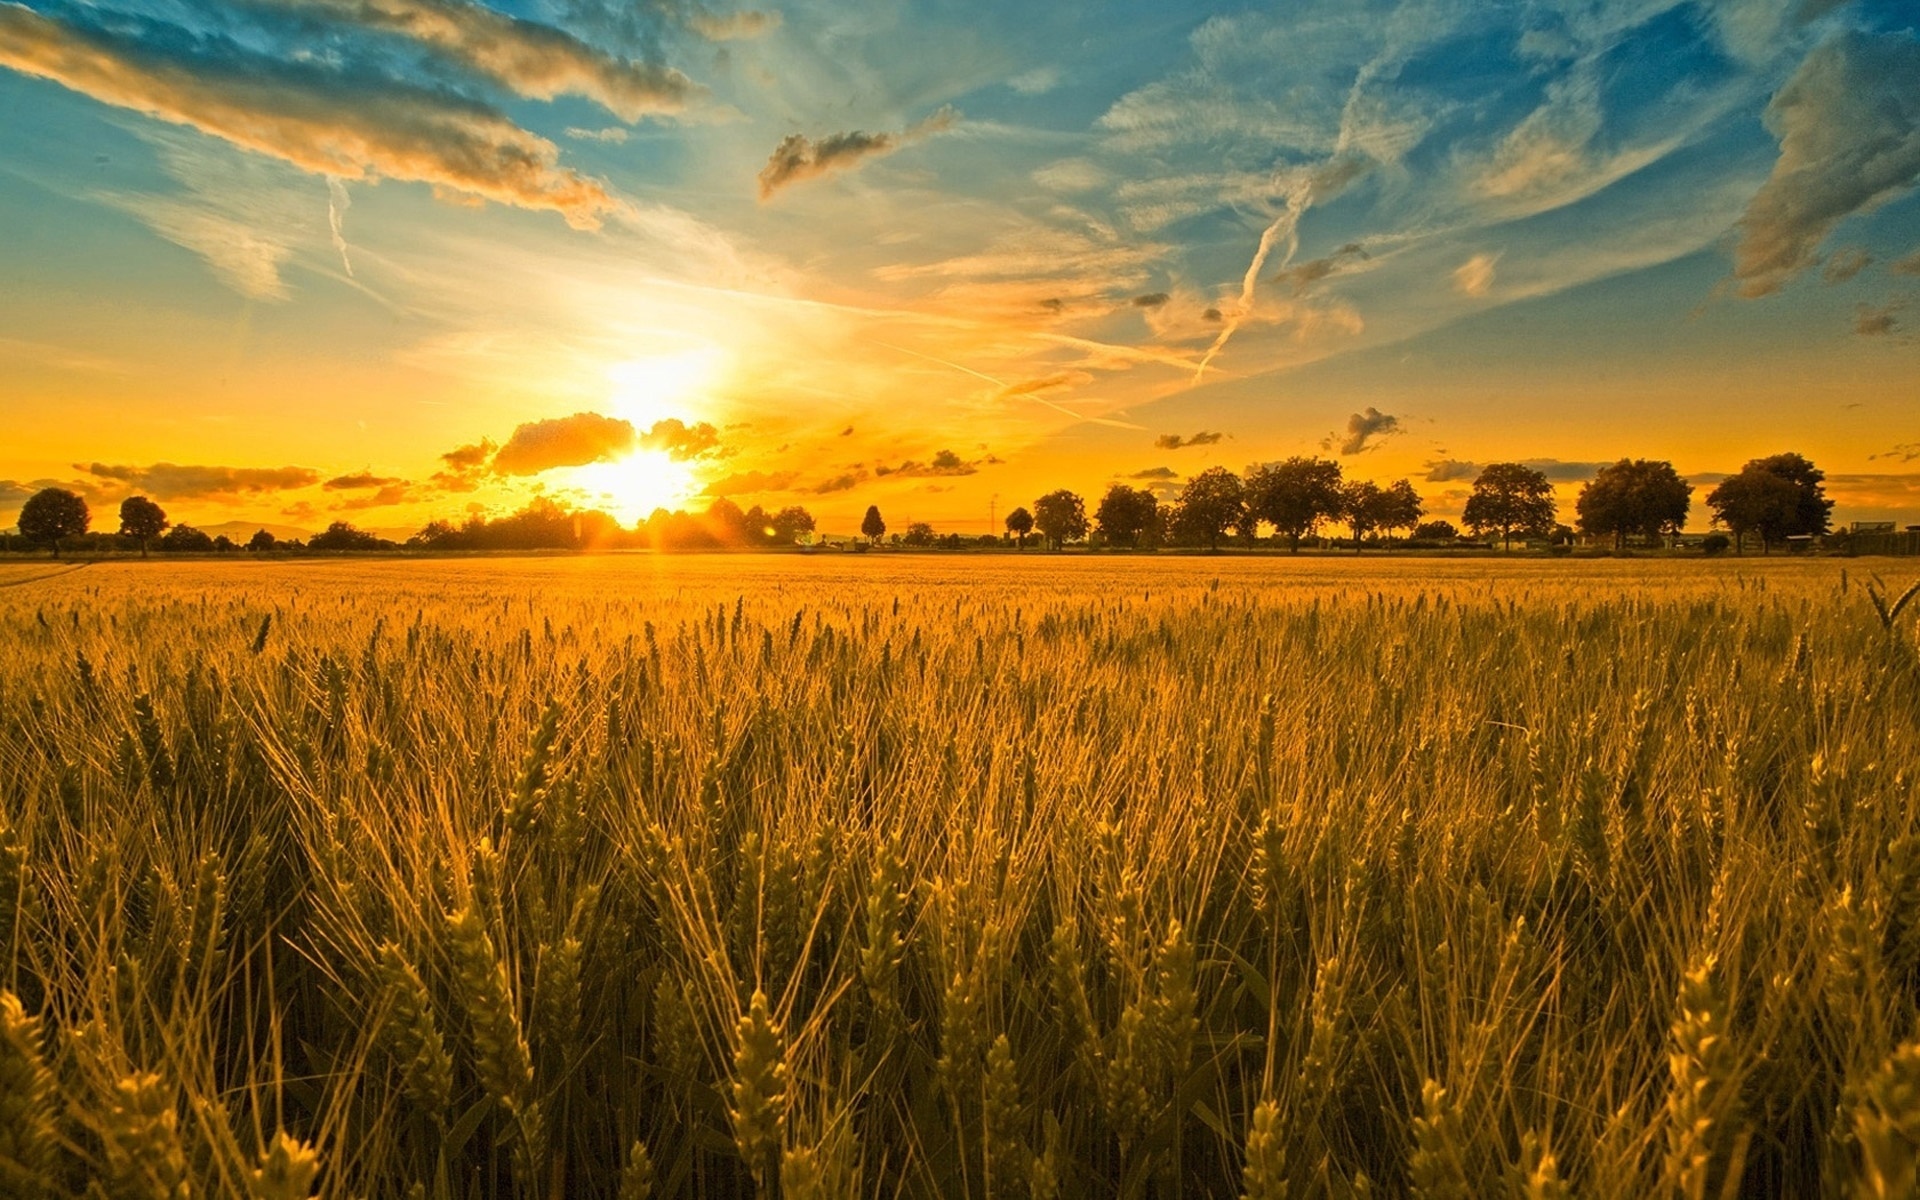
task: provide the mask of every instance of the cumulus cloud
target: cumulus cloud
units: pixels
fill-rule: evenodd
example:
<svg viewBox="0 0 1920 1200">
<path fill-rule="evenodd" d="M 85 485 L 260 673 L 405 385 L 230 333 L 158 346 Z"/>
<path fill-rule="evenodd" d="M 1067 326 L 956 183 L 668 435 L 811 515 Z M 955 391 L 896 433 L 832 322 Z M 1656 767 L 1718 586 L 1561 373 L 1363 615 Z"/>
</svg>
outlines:
<svg viewBox="0 0 1920 1200">
<path fill-rule="evenodd" d="M 629 140 L 629 133 L 627 129 L 617 126 L 613 126 L 597 129 L 592 129 L 577 127 L 568 127 L 564 134 L 571 140 L 596 142 L 608 144 L 623 144 Z"/>
<path fill-rule="evenodd" d="M 665 66 L 624 60 L 602 52 L 559 29 L 504 14 L 483 5 L 456 0 L 279 0 L 285 7 L 321 12 L 354 25 L 399 34 L 431 47 L 442 56 L 525 97 L 549 101 L 563 94 L 587 98 L 631 122 L 649 113 L 679 111 L 698 90 L 684 74 Z"/>
<path fill-rule="evenodd" d="M 866 160 L 892 153 L 906 145 L 950 128 L 958 119 L 958 113 L 949 106 L 944 107 L 900 133 L 854 131 L 834 134 L 815 140 L 798 133 L 783 137 L 758 176 L 760 199 L 765 202 L 784 188 L 803 181 L 854 168 Z"/>
<path fill-rule="evenodd" d="M 1767 181 L 1751 199 L 1739 223 L 1741 234 L 1734 253 L 1734 273 L 1740 295 L 1753 298 L 1771 294 L 1817 261 L 1820 244 L 1841 220 L 1890 199 L 1920 178 L 1920 95 L 1911 82 L 1920 76 L 1920 41 L 1907 34 L 1874 35 L 1848 31 L 1815 48 L 1768 106 L 1764 119 L 1780 143 L 1780 154 Z"/>
<path fill-rule="evenodd" d="M 562 467 L 581 466 L 618 458 L 634 449 L 640 437 L 630 421 L 582 411 L 567 417 L 549 419 L 520 425 L 492 457 L 491 468 L 496 475 L 531 475 Z"/>
<path fill-rule="evenodd" d="M 1372 448 L 1401 429 L 1399 419 L 1395 416 L 1381 412 L 1373 406 L 1369 406 L 1362 412 L 1350 414 L 1344 438 L 1331 434 L 1322 444 L 1323 449 L 1332 448 L 1337 442 L 1340 455 L 1346 456 L 1355 455 Z"/>
<path fill-rule="evenodd" d="M 1895 315 L 1903 305 L 1896 302 L 1877 307 L 1864 304 L 1856 305 L 1855 324 L 1855 334 L 1865 337 L 1889 336 L 1898 330 L 1899 325 Z"/>
<path fill-rule="evenodd" d="M 410 502 L 416 498 L 411 484 L 403 480 L 390 480 L 368 494 L 352 497 L 332 506 L 332 510 L 337 512 L 356 511 L 392 506 Z"/>
<path fill-rule="evenodd" d="M 254 468 L 158 463 L 150 466 L 116 465 L 95 462 L 88 464 L 74 464 L 74 468 L 98 480 L 122 486 L 127 490 L 146 493 L 162 500 L 231 498 L 307 488 L 320 481 L 319 472 L 302 467 Z"/>
<path fill-rule="evenodd" d="M 1160 481 L 1171 481 L 1179 478 L 1179 473 L 1170 467 L 1161 466 L 1142 470 L 1131 473 L 1127 478 L 1135 480 Z"/>
<path fill-rule="evenodd" d="M 1157 449 L 1174 450 L 1183 448 L 1216 444 L 1225 437 L 1222 433 L 1203 430 L 1187 438 L 1177 434 L 1163 434 L 1156 437 L 1154 444 Z"/>
<path fill-rule="evenodd" d="M 190 39 L 180 33 L 150 39 L 62 22 L 13 3 L 0 2 L 0 66 L 54 82 L 109 105 L 131 109 L 290 163 L 308 172 L 352 181 L 379 178 L 425 183 L 448 192 L 523 208 L 556 212 L 577 227 L 592 227 L 620 206 L 601 184 L 557 165 L 557 147 L 483 104 L 378 76 L 337 70 L 316 60 L 254 53 L 221 38 Z"/>
<path fill-rule="evenodd" d="M 1521 465 L 1537 470 L 1552 483 L 1589 481 L 1607 463 L 1564 461 L 1550 458 L 1521 459 Z M 1425 481 L 1438 483 L 1468 481 L 1476 479 L 1484 467 L 1482 463 L 1446 458 L 1428 461 L 1425 465 Z"/>
<path fill-rule="evenodd" d="M 1484 297 L 1491 289 L 1495 276 L 1495 268 L 1499 255 L 1480 252 L 1474 255 L 1454 271 L 1452 277 L 1456 289 L 1463 294 L 1472 297 Z"/>
<path fill-rule="evenodd" d="M 642 448 L 664 451 L 675 461 L 685 461 L 715 452 L 719 447 L 719 432 L 711 423 L 699 422 L 690 426 L 677 418 L 666 418 L 655 423 L 639 440 Z"/>
<path fill-rule="evenodd" d="M 864 471 L 849 471 L 828 478 L 817 483 L 806 489 L 809 493 L 817 495 L 827 495 L 851 490 L 867 477 Z"/>
</svg>

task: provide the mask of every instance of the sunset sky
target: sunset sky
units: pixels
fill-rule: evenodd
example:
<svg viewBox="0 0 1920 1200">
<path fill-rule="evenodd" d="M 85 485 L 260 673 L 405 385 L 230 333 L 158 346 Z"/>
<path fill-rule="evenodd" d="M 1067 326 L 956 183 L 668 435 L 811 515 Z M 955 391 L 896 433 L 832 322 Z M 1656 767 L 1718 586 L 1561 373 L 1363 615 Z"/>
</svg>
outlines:
<svg viewBox="0 0 1920 1200">
<path fill-rule="evenodd" d="M 1570 499 L 1595 464 L 1625 455 L 1666 458 L 1702 483 L 1763 454 L 1797 449 L 1827 470 L 1839 518 L 1920 521 L 1920 16 L 1911 0 L 1306 2 L 1260 6 L 803 0 L 737 10 L 686 0 L 37 0 L 0 3 L 0 528 L 37 486 L 74 486 L 102 512 L 135 490 L 156 496 L 177 520 L 410 531 L 430 518 L 512 510 L 542 493 L 638 520 L 656 506 L 805 504 L 829 531 L 852 531 L 865 507 L 968 532 L 1055 486 L 1093 496 L 1122 479 L 1172 495 L 1193 472 L 1312 452 L 1340 458 L 1350 476 L 1413 479 L 1436 514 L 1456 513 L 1477 463 L 1537 459 Z"/>
</svg>

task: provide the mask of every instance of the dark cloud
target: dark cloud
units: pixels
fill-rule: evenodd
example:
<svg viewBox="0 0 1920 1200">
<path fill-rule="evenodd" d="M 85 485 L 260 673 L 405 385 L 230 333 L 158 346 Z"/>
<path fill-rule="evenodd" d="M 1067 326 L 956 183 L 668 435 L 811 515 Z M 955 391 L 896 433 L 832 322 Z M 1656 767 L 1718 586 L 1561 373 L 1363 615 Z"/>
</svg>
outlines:
<svg viewBox="0 0 1920 1200">
<path fill-rule="evenodd" d="M 825 495 L 851 490 L 867 477 L 864 471 L 850 471 L 831 477 L 805 489 L 812 494 Z"/>
<path fill-rule="evenodd" d="M 699 422 L 690 426 L 677 418 L 666 418 L 655 423 L 640 439 L 642 448 L 664 451 L 675 461 L 684 461 L 713 453 L 719 449 L 719 432 L 711 423 Z"/>
<path fill-rule="evenodd" d="M 1344 456 L 1356 455 L 1372 448 L 1401 429 L 1398 417 L 1383 413 L 1373 406 L 1369 406 L 1362 412 L 1350 414 L 1344 437 L 1336 434 L 1329 435 L 1322 443 L 1323 450 L 1333 448 L 1337 443 L 1340 454 Z"/>
<path fill-rule="evenodd" d="M 224 37 L 195 38 L 174 27 L 158 26 L 143 38 L 123 21 L 110 30 L 62 22 L 15 4 L 0 2 L 0 66 L 52 81 L 96 100 L 190 128 L 314 173 L 347 180 L 393 178 L 522 208 L 555 211 L 576 227 L 592 227 L 620 206 L 600 183 L 558 166 L 554 144 L 518 126 L 498 110 L 443 90 L 423 88 L 367 71 L 331 65 L 325 57 L 258 53 Z"/>
<path fill-rule="evenodd" d="M 1582 482 L 1592 479 L 1606 463 L 1594 462 L 1565 461 L 1549 458 L 1524 459 L 1519 464 L 1538 471 L 1553 483 Z M 1427 461 L 1425 480 L 1436 483 L 1470 481 L 1477 478 L 1483 468 L 1482 463 L 1452 459 L 1441 459 Z"/>
<path fill-rule="evenodd" d="M 1136 307 L 1145 308 L 1158 308 L 1169 302 L 1171 296 L 1165 292 L 1152 292 L 1133 297 L 1131 304 Z"/>
<path fill-rule="evenodd" d="M 1131 473 L 1127 478 L 1134 480 L 1172 481 L 1179 478 L 1179 473 L 1170 467 L 1162 466 L 1142 470 Z"/>
<path fill-rule="evenodd" d="M 639 436 L 630 421 L 584 411 L 571 416 L 521 424 L 492 458 L 491 469 L 498 475 L 531 475 L 558 468 L 585 465 L 617 458 L 635 449 Z"/>
<path fill-rule="evenodd" d="M 1858 247 L 1847 247 L 1836 251 L 1828 257 L 1822 271 L 1822 279 L 1829 284 L 1837 284 L 1851 279 L 1871 265 L 1874 260 L 1868 252 Z"/>
<path fill-rule="evenodd" d="M 1920 91 L 1912 82 L 1920 76 L 1920 42 L 1908 34 L 1877 35 L 1848 31 L 1813 50 L 1766 109 L 1766 124 L 1779 140 L 1781 151 L 1768 180 L 1750 201 L 1740 222 L 1741 238 L 1735 250 L 1734 274 L 1744 297 L 1767 296 L 1816 262 L 1820 244 L 1841 219 L 1887 200 L 1920 178 Z"/>
<path fill-rule="evenodd" d="M 1273 282 L 1291 286 L 1294 296 L 1302 295 L 1315 283 L 1337 273 L 1344 262 L 1354 258 L 1365 260 L 1369 257 L 1360 243 L 1348 243 L 1326 257 L 1297 264 L 1281 271 L 1273 277 Z"/>
<path fill-rule="evenodd" d="M 975 474 L 981 466 L 994 464 L 1000 461 L 990 455 L 978 460 L 966 460 L 952 450 L 942 449 L 925 463 L 911 459 L 896 466 L 882 464 L 874 469 L 874 475 L 882 477 L 917 477 L 962 476 Z"/>
<path fill-rule="evenodd" d="M 399 478 L 378 476 L 369 471 L 363 471 L 357 473 L 339 476 L 325 481 L 321 486 L 323 490 L 333 491 L 391 487 L 397 485 L 404 485 L 407 481 Z"/>
<path fill-rule="evenodd" d="M 653 63 L 630 61 L 609 55 L 560 30 L 460 0 L 276 0 L 285 7 L 323 13 L 347 23 L 406 36 L 435 50 L 438 54 L 525 97 L 548 100 L 564 94 L 588 98 L 629 122 L 651 113 L 680 111 L 699 89 L 680 71 Z"/>
<path fill-rule="evenodd" d="M 1869 461 L 1884 460 L 1891 460 L 1903 462 L 1909 462 L 1920 459 L 1920 442 L 1898 444 L 1888 451 L 1869 455 Z"/>
<path fill-rule="evenodd" d="M 1895 315 L 1903 306 L 1897 302 L 1878 307 L 1860 304 L 1855 307 L 1855 334 L 1865 337 L 1876 337 L 1892 335 L 1900 328 Z"/>
<path fill-rule="evenodd" d="M 1217 323 L 1223 321 L 1223 315 L 1220 309 L 1216 307 L 1209 307 L 1202 312 L 1202 319 L 1208 322 Z"/>
<path fill-rule="evenodd" d="M 385 483 L 370 494 L 351 498 L 332 506 L 332 510 L 337 512 L 356 511 L 393 506 L 414 501 L 417 497 L 411 484 L 403 480 L 394 480 Z"/>
<path fill-rule="evenodd" d="M 319 482 L 319 473 L 310 469 L 291 466 L 275 468 L 240 468 L 224 466 L 185 465 L 162 462 L 150 466 L 114 465 L 95 462 L 90 464 L 75 464 L 75 468 L 98 480 L 120 485 L 129 490 L 147 493 L 161 500 L 230 498 L 306 488 Z"/>
<path fill-rule="evenodd" d="M 1177 434 L 1163 434 L 1156 437 L 1154 444 L 1157 449 L 1170 450 L 1216 444 L 1225 437 L 1222 433 L 1203 430 L 1187 438 Z"/>
<path fill-rule="evenodd" d="M 867 160 L 891 153 L 905 145 L 951 128 L 959 116 L 951 107 L 944 107 L 901 133 L 854 131 L 829 135 L 816 141 L 801 134 L 790 134 L 780 142 L 758 176 L 760 197 L 763 202 L 790 185 L 854 167 Z"/>
</svg>

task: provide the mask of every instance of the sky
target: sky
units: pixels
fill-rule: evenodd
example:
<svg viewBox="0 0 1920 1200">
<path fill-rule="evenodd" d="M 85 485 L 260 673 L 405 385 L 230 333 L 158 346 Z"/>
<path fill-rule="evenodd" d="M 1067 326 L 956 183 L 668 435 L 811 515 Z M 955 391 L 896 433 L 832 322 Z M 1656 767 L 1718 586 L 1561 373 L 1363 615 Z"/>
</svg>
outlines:
<svg viewBox="0 0 1920 1200">
<path fill-rule="evenodd" d="M 1705 527 L 1705 487 L 1753 457 L 1798 450 L 1826 470 L 1838 520 L 1920 520 L 1920 5 L 1832 0 L 1317 0 L 1250 8 L 1168 2 L 803 0 L 739 9 L 686 0 L 0 0 L 0 527 L 35 488 L 59 484 L 85 494 L 103 526 L 126 494 L 153 495 L 177 521 L 315 530 L 339 519 L 382 532 L 518 509 L 539 495 L 637 520 L 657 507 L 805 505 L 827 530 L 851 532 L 865 510 L 971 533 L 1058 486 L 1095 498 L 1117 480 L 1172 498 L 1195 472 L 1311 453 L 1339 459 L 1350 478 L 1412 479 L 1434 515 L 1457 514 L 1480 464 L 1526 460 L 1560 484 L 1565 520 L 1581 481 L 1620 456 L 1668 459 L 1699 484 L 1692 525 Z"/>
</svg>

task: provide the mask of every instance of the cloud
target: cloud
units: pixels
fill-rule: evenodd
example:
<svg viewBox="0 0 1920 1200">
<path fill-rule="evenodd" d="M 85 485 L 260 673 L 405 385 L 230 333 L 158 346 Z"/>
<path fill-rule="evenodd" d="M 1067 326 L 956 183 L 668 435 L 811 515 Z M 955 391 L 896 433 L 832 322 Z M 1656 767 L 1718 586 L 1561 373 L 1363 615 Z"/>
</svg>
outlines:
<svg viewBox="0 0 1920 1200">
<path fill-rule="evenodd" d="M 622 60 L 603 52 L 558 29 L 505 14 L 483 5 L 456 0 L 279 0 L 291 8 L 322 12 L 354 25 L 403 35 L 430 47 L 444 57 L 523 96 L 546 101 L 565 94 L 587 98 L 630 122 L 650 113 L 680 111 L 699 89 L 680 71 L 655 64 Z"/>
<path fill-rule="evenodd" d="M 1179 479 L 1179 473 L 1170 467 L 1161 466 L 1141 470 L 1129 474 L 1126 478 L 1137 480 L 1168 481 Z"/>
<path fill-rule="evenodd" d="M 1837 284 L 1851 279 L 1871 265 L 1874 260 L 1866 250 L 1858 247 L 1844 247 L 1829 256 L 1822 271 L 1822 279 L 1829 284 Z"/>
<path fill-rule="evenodd" d="M 1344 439 L 1338 439 L 1339 453 L 1344 456 L 1356 455 L 1372 448 L 1377 448 L 1377 444 L 1401 430 L 1399 419 L 1395 416 L 1381 412 L 1373 406 L 1369 406 L 1362 412 L 1350 414 Z M 1322 442 L 1322 449 L 1334 447 L 1337 435 L 1331 435 Z"/>
<path fill-rule="evenodd" d="M 727 14 L 693 13 L 688 19 L 689 27 L 706 39 L 717 41 L 744 40 L 763 36 L 782 26 L 781 13 L 769 11 L 743 10 Z"/>
<path fill-rule="evenodd" d="M 997 399 L 1004 400 L 1027 396 L 1035 396 L 1048 392 L 1079 387 L 1091 382 L 1094 377 L 1088 372 L 1076 370 L 1058 372 L 1006 385 L 997 393 Z"/>
<path fill-rule="evenodd" d="M 1773 293 L 1816 261 L 1820 244 L 1840 220 L 1884 202 L 1920 178 L 1920 95 L 1911 82 L 1920 76 L 1920 41 L 1907 34 L 1873 35 L 1847 31 L 1814 49 L 1768 106 L 1764 119 L 1780 143 L 1780 154 L 1767 181 L 1751 199 L 1739 223 L 1741 235 L 1734 252 L 1734 274 L 1741 296 L 1758 297 Z"/>
<path fill-rule="evenodd" d="M 816 141 L 801 134 L 790 134 L 779 143 L 758 176 L 760 199 L 765 202 L 784 188 L 803 181 L 854 168 L 866 160 L 892 153 L 906 145 L 950 128 L 958 119 L 958 113 L 950 107 L 944 107 L 899 134 L 856 131 L 832 134 Z"/>
<path fill-rule="evenodd" d="M 591 129 L 576 127 L 568 127 L 565 131 L 565 136 L 575 141 L 586 141 L 610 144 L 625 144 L 629 139 L 629 130 L 618 126 L 596 129 Z"/>
<path fill-rule="evenodd" d="M 1151 292 L 1132 297 L 1131 303 L 1134 307 L 1145 308 L 1157 308 L 1166 304 L 1171 298 L 1168 292 Z"/>
<path fill-rule="evenodd" d="M 528 209 L 554 211 L 577 227 L 591 227 L 620 207 L 603 185 L 557 165 L 557 147 L 484 105 L 448 93 L 322 65 L 321 60 L 253 53 L 224 38 L 191 39 L 177 31 L 151 40 L 68 24 L 0 0 L 0 66 L 55 82 L 103 103 L 140 112 L 293 164 L 312 173 L 353 181 L 380 178 L 425 183 L 445 191 Z"/>
<path fill-rule="evenodd" d="M 1170 450 L 1215 444 L 1221 441 L 1225 435 L 1221 433 L 1202 430 L 1187 438 L 1177 434 L 1163 434 L 1156 437 L 1154 444 L 1157 449 Z"/>
<path fill-rule="evenodd" d="M 719 433 L 711 423 L 699 422 L 691 426 L 676 418 L 666 418 L 655 423 L 640 439 L 640 445 L 646 449 L 664 451 L 675 461 L 684 461 L 712 453 L 719 448 Z"/>
<path fill-rule="evenodd" d="M 1564 461 L 1550 458 L 1521 459 L 1519 464 L 1538 471 L 1552 483 L 1581 482 L 1592 479 L 1606 463 L 1594 462 Z M 1439 483 L 1473 480 L 1480 474 L 1483 464 L 1477 462 L 1452 459 L 1428 460 L 1424 480 Z"/>
<path fill-rule="evenodd" d="M 1868 455 L 1869 461 L 1884 460 L 1896 460 L 1902 462 L 1910 462 L 1920 458 L 1920 441 L 1895 445 L 1890 451 Z"/>
<path fill-rule="evenodd" d="M 1085 158 L 1069 158 L 1060 160 L 1034 171 L 1031 176 L 1035 183 L 1049 191 L 1069 193 L 1087 192 L 1101 187 L 1109 181 L 1108 172 Z"/>
<path fill-rule="evenodd" d="M 710 482 L 703 490 L 703 494 L 714 497 L 786 491 L 791 489 L 798 477 L 798 473 L 791 471 L 769 472 L 755 470 L 744 472 L 738 472 Z"/>
<path fill-rule="evenodd" d="M 1856 306 L 1855 334 L 1865 337 L 1889 336 L 1900 328 L 1895 315 L 1903 306 L 1900 302 L 1894 302 L 1877 308 L 1863 303 Z"/>
<path fill-rule="evenodd" d="M 410 502 L 416 499 L 412 485 L 405 480 L 392 480 L 385 483 L 370 494 L 350 498 L 331 507 L 336 512 L 357 511 L 392 506 Z"/>
<path fill-rule="evenodd" d="M 874 475 L 881 477 L 928 477 L 963 476 L 975 474 L 981 466 L 995 464 L 1001 461 L 991 455 L 979 460 L 965 461 L 956 453 L 948 449 L 944 449 L 934 454 L 930 461 L 923 463 L 916 460 L 909 460 L 896 466 L 881 465 L 874 468 Z"/>
<path fill-rule="evenodd" d="M 1329 256 L 1293 265 L 1281 271 L 1273 277 L 1273 282 L 1290 285 L 1295 296 L 1303 295 L 1312 284 L 1337 273 L 1342 263 L 1351 258 L 1365 260 L 1370 257 L 1359 243 L 1347 243 Z"/>
<path fill-rule="evenodd" d="M 94 462 L 90 464 L 74 464 L 75 468 L 96 479 L 118 484 L 132 491 L 147 493 L 161 500 L 230 498 L 306 488 L 319 482 L 319 473 L 310 469 L 291 466 L 275 468 L 240 468 L 224 466 L 184 465 L 162 462 L 148 466 L 116 465 Z"/>
<path fill-rule="evenodd" d="M 1472 297 L 1484 297 L 1491 289 L 1495 276 L 1495 268 L 1499 254 L 1479 253 L 1470 258 L 1452 273 L 1452 279 L 1457 290 L 1463 294 Z"/>
<path fill-rule="evenodd" d="M 844 473 L 831 477 L 805 489 L 812 494 L 819 495 L 833 494 L 850 490 L 864 480 L 867 476 L 862 470 Z"/>
<path fill-rule="evenodd" d="M 369 471 L 363 471 L 356 473 L 339 476 L 325 481 L 321 486 L 323 490 L 331 491 L 382 488 L 404 484 L 408 481 L 399 478 L 378 476 Z"/>
<path fill-rule="evenodd" d="M 1894 274 L 1905 276 L 1920 276 L 1920 249 L 1890 264 L 1889 270 Z"/>
<path fill-rule="evenodd" d="M 630 421 L 582 411 L 567 417 L 549 419 L 520 425 L 494 455 L 490 466 L 496 475 L 531 475 L 562 467 L 580 466 L 615 459 L 635 448 L 639 436 Z"/>
<path fill-rule="evenodd" d="M 1056 67 L 1044 66 L 1026 71 L 1007 80 L 1007 86 L 1016 92 L 1025 95 L 1040 95 L 1051 91 L 1061 83 L 1061 73 Z"/>
</svg>

